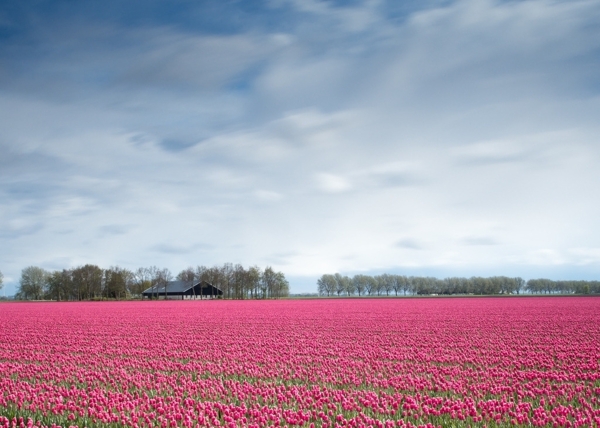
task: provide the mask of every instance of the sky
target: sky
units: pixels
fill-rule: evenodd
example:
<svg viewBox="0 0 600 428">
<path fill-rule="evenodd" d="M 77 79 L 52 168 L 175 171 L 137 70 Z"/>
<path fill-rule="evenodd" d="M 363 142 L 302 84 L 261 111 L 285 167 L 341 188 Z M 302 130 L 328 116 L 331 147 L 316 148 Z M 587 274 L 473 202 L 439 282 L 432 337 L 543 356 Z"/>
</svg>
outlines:
<svg viewBox="0 0 600 428">
<path fill-rule="evenodd" d="M 524 278 L 600 279 L 600 2 L 596 0 L 321 1 L 317 0 L 213 1 L 145 0 L 89 2 L 8 0 L 0 3 L 0 270 L 4 275 L 4 295 L 15 294 L 22 268 L 33 265 L 55 270 L 88 264 L 134 268 L 155 265 L 177 273 L 188 266 L 234 264 L 271 266 L 287 275 L 293 293 L 316 292 L 316 279 L 324 273 L 392 273 L 429 276 L 520 276 Z"/>
</svg>

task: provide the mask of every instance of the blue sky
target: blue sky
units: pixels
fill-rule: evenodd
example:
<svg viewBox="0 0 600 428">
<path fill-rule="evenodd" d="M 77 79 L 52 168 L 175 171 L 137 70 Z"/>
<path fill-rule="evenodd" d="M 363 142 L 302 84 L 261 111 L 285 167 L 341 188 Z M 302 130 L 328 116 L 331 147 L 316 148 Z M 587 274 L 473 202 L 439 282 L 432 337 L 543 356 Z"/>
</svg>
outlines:
<svg viewBox="0 0 600 428">
<path fill-rule="evenodd" d="M 228 1 L 24 2 L 8 0 L 0 3 L 0 270 L 5 274 L 5 295 L 14 293 L 22 268 L 33 264 L 52 270 L 92 263 L 132 268 L 155 265 L 177 272 L 189 265 L 233 263 L 274 267 L 288 275 L 294 292 L 314 291 L 316 278 L 324 273 L 393 272 L 417 275 L 497 275 L 582 279 L 600 278 L 600 140 L 600 1 L 369 1 L 325 2 L 313 0 Z"/>
</svg>

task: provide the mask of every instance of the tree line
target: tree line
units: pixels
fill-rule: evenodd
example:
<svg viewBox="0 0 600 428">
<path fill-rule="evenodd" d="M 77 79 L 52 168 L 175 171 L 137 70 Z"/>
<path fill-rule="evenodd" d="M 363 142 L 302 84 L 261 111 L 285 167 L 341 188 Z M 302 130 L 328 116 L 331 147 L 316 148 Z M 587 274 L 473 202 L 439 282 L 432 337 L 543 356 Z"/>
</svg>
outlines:
<svg viewBox="0 0 600 428">
<path fill-rule="evenodd" d="M 185 281 L 192 285 L 198 282 L 205 281 L 220 289 L 225 299 L 260 299 L 285 297 L 289 295 L 289 284 L 282 272 L 277 272 L 270 267 L 263 269 L 253 265 L 247 269 L 239 264 L 226 263 L 222 266 L 206 267 L 207 266 L 188 267 L 174 276 L 168 268 L 161 269 L 155 266 L 139 268 L 133 271 L 116 266 L 104 269 L 96 265 L 88 264 L 76 268 L 51 271 L 35 266 L 23 268 L 15 300 L 52 300 L 63 301 L 140 298 L 144 290 L 151 288 L 161 288 L 173 280 Z"/>
<path fill-rule="evenodd" d="M 527 282 L 525 289 L 529 292 L 536 294 L 600 294 L 600 281 L 567 280 L 560 280 L 556 281 L 548 279 L 532 279 Z"/>
<path fill-rule="evenodd" d="M 600 281 L 554 281 L 546 279 L 532 279 L 527 282 L 519 277 L 496 276 L 492 277 L 453 277 L 442 279 L 431 277 L 409 276 L 385 274 L 373 276 L 365 275 L 344 276 L 338 273 L 322 275 L 317 282 L 319 295 L 326 296 L 357 296 L 424 295 L 454 295 L 461 294 L 488 295 L 519 294 L 523 292 L 538 294 L 544 293 L 549 294 L 581 294 L 600 293 Z"/>
</svg>

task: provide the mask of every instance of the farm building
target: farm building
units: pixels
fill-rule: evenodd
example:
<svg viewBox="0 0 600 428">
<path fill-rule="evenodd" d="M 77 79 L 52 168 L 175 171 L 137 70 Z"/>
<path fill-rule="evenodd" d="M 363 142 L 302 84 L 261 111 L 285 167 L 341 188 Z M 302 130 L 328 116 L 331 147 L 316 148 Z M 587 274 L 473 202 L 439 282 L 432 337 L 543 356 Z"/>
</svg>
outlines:
<svg viewBox="0 0 600 428">
<path fill-rule="evenodd" d="M 143 291 L 142 296 L 150 298 L 172 298 L 170 299 L 181 297 L 181 299 L 210 298 L 216 298 L 222 296 L 223 294 L 222 290 L 205 281 L 194 283 L 183 281 L 170 281 L 165 285 L 158 285 L 147 289 Z"/>
</svg>

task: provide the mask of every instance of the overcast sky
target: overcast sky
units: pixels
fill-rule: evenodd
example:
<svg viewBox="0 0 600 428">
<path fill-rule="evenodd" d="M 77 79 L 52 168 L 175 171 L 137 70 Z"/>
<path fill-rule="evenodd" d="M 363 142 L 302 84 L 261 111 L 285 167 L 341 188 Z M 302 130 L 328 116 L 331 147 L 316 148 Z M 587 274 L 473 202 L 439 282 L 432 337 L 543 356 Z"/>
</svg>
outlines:
<svg viewBox="0 0 600 428">
<path fill-rule="evenodd" d="M 437 276 L 499 275 L 600 280 L 600 1 L 526 1 L 319 1 L 315 0 L 213 1 L 167 1 L 161 0 L 88 2 L 7 0 L 0 3 L 0 269 L 5 275 L 4 295 L 14 294 L 23 267 L 33 265 L 52 270 L 90 264 L 131 268 L 154 265 L 176 273 L 188 266 L 234 263 L 273 267 L 287 274 L 293 292 L 316 291 L 316 278 L 325 273 L 400 273 Z"/>
</svg>

